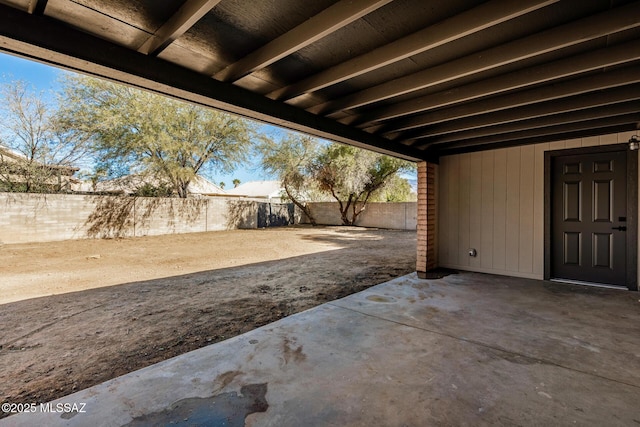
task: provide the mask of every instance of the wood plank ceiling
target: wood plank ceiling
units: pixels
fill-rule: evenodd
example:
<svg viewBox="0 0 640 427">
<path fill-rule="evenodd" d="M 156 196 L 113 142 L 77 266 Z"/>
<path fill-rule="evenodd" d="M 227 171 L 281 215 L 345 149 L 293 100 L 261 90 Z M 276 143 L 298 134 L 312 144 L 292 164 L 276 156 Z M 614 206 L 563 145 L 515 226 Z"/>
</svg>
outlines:
<svg viewBox="0 0 640 427">
<path fill-rule="evenodd" d="M 0 0 L 0 50 L 78 71 L 101 76 L 294 129 L 410 159 L 436 160 L 443 155 L 639 129 L 640 125 L 640 1 L 608 0 L 318 0 Z"/>
</svg>

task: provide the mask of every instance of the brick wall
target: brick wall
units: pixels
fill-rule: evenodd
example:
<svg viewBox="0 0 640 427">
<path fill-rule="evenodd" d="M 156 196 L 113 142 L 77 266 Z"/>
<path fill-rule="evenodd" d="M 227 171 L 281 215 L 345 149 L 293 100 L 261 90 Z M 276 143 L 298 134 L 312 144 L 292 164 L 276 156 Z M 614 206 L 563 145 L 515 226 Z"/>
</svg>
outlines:
<svg viewBox="0 0 640 427">
<path fill-rule="evenodd" d="M 420 162 L 418 165 L 418 191 L 417 214 L 417 261 L 416 269 L 419 276 L 424 276 L 424 273 L 437 267 L 437 234 L 436 229 L 437 175 L 437 165 L 426 162 Z"/>
</svg>

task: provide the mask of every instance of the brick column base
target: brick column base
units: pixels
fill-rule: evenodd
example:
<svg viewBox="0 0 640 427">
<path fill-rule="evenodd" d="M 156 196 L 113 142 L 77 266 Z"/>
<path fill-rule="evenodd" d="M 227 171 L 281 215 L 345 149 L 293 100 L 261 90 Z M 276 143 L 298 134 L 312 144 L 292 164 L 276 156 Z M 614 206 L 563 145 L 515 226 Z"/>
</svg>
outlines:
<svg viewBox="0 0 640 427">
<path fill-rule="evenodd" d="M 416 269 L 419 278 L 426 278 L 426 272 L 437 267 L 437 260 L 436 219 L 436 197 L 437 175 L 437 165 L 432 163 L 424 162 L 418 162 L 418 191 L 417 214 L 417 262 Z"/>
</svg>

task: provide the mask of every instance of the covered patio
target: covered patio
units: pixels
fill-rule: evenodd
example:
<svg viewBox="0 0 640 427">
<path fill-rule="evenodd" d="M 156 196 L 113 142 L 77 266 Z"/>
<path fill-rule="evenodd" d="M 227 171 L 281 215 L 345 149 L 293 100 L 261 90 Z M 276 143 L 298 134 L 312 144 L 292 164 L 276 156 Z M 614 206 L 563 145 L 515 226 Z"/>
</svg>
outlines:
<svg viewBox="0 0 640 427">
<path fill-rule="evenodd" d="M 42 424 L 85 425 L 103 419 L 108 425 L 186 424 L 216 420 L 231 425 L 264 425 L 552 425 L 557 424 L 640 425 L 636 396 L 640 387 L 638 293 L 541 281 L 556 278 L 638 290 L 638 130 L 640 126 L 640 0 L 431 1 L 417 0 L 270 1 L 217 0 L 155 1 L 0 0 L 0 47 L 2 51 L 119 82 L 325 138 L 418 162 L 417 273 L 283 320 L 234 339 L 190 353 L 65 398 L 64 402 L 86 402 L 87 414 L 26 414 L 1 420 L 2 425 L 32 425 L 39 416 Z M 432 281 L 424 279 L 437 266 L 471 271 Z"/>
<path fill-rule="evenodd" d="M 0 0 L 0 51 L 141 88 L 197 104 L 229 111 L 282 127 L 418 162 L 418 239 L 416 272 L 422 274 L 438 266 L 537 279 L 558 278 L 638 289 L 638 144 L 640 84 L 640 2 L 636 0 L 531 0 L 523 1 L 323 0 L 310 3 L 293 0 L 180 0 L 169 2 L 107 0 Z"/>
<path fill-rule="evenodd" d="M 61 399 L 55 403 L 82 404 L 84 413 L 53 413 L 23 414 L 0 420 L 1 426 L 168 425 L 286 426 L 533 425 L 632 425 L 640 423 L 636 397 L 640 388 L 640 326 L 635 320 L 640 306 L 637 293 L 475 273 L 459 273 L 436 280 L 422 280 L 411 274 L 279 321 L 243 335 L 177 357 Z"/>
<path fill-rule="evenodd" d="M 419 189 L 417 271 L 420 275 L 438 266 L 537 279 L 561 278 L 574 281 L 603 283 L 638 290 L 638 144 L 640 84 L 640 0 L 526 0 L 453 0 L 445 2 L 416 0 L 324 0 L 311 3 L 294 0 L 178 0 L 170 2 L 106 0 L 0 0 L 0 51 L 149 90 L 186 101 L 247 116 L 264 122 L 418 162 Z"/>
</svg>

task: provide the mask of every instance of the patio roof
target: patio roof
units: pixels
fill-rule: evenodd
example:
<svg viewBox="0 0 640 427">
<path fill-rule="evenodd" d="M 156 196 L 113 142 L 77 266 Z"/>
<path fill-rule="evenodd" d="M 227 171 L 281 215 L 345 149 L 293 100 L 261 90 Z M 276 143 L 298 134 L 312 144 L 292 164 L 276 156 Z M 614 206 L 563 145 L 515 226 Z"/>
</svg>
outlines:
<svg viewBox="0 0 640 427">
<path fill-rule="evenodd" d="M 312 2 L 289 0 L 177 0 L 172 2 L 107 0 L 2 0 L 0 6 L 0 50 L 118 81 L 320 136 L 412 159 L 436 160 L 441 155 L 635 130 L 640 124 L 640 1 L 618 0 L 561 1 L 557 0 L 428 1 L 420 0 L 319 0 Z"/>
</svg>

